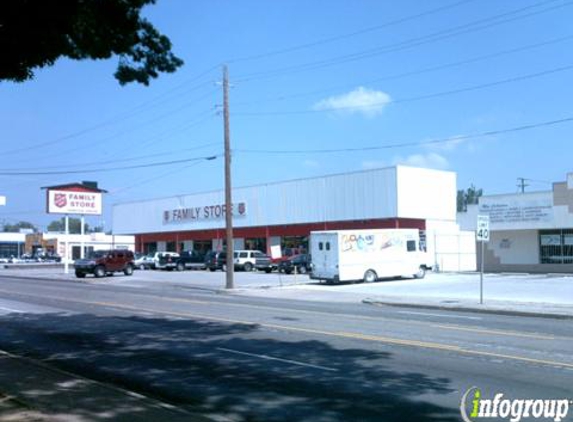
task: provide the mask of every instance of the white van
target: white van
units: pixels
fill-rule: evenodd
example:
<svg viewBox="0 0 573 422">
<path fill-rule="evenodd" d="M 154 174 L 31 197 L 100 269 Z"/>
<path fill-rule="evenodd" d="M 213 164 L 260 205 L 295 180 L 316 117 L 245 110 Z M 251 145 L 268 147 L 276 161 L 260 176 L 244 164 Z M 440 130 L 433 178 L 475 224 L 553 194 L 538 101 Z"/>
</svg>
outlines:
<svg viewBox="0 0 573 422">
<path fill-rule="evenodd" d="M 315 231 L 311 232 L 310 241 L 310 248 L 312 267 L 310 278 L 330 282 L 356 281 L 373 282 L 380 278 L 407 276 L 418 278 L 423 278 L 427 269 L 432 269 L 428 263 L 428 256 L 420 247 L 419 231 L 415 229 L 366 229 L 361 230 Z"/>
</svg>

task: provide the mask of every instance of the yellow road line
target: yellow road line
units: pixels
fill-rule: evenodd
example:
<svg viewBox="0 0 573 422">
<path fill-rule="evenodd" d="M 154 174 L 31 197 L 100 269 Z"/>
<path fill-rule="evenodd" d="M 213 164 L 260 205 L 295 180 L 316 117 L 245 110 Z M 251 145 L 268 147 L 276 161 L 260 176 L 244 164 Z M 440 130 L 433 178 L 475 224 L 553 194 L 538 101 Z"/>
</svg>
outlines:
<svg viewBox="0 0 573 422">
<path fill-rule="evenodd" d="M 351 318 L 360 320 L 375 321 L 379 321 L 383 320 L 403 323 L 455 330 L 463 330 L 477 333 L 490 335 L 511 336 L 536 339 L 541 340 L 573 340 L 573 339 L 565 337 L 559 337 L 534 333 L 523 333 L 514 331 L 498 330 L 493 330 L 482 327 L 475 327 L 446 324 L 439 324 L 430 322 L 396 319 L 383 316 L 371 317 L 367 316 L 336 313 L 337 317 L 342 318 Z M 319 315 L 327 314 L 326 312 L 305 310 L 295 310 L 287 308 L 267 306 L 231 303 L 224 303 L 224 306 L 276 311 L 277 310 L 296 313 Z M 163 300 L 168 301 L 186 303 L 191 303 L 201 305 L 221 305 L 221 302 L 206 301 L 177 298 L 162 298 Z"/>
<path fill-rule="evenodd" d="M 493 330 L 481 327 L 472 327 L 455 325 L 445 324 L 432 324 L 433 327 L 455 330 L 472 332 L 491 335 L 510 336 L 529 338 L 544 340 L 556 340 L 557 337 L 549 335 L 534 334 L 517 332 L 513 331 L 497 330 Z"/>
<path fill-rule="evenodd" d="M 414 340 L 410 340 L 348 332 L 329 331 L 300 327 L 295 327 L 276 324 L 261 323 L 236 319 L 217 317 L 207 315 L 166 311 L 158 311 L 164 314 L 189 318 L 189 317 L 220 322 L 253 326 L 262 327 L 294 332 L 300 332 L 310 334 L 316 334 L 333 337 L 358 339 L 362 340 L 402 346 L 406 346 L 454 352 L 471 355 L 479 356 L 492 357 L 529 363 L 573 369 L 573 363 L 561 362 L 500 353 L 466 349 L 458 346 L 438 343 Z M 152 312 L 159 312 L 155 310 L 150 310 L 124 305 L 102 302 L 91 302 L 92 304 L 134 310 Z"/>
</svg>

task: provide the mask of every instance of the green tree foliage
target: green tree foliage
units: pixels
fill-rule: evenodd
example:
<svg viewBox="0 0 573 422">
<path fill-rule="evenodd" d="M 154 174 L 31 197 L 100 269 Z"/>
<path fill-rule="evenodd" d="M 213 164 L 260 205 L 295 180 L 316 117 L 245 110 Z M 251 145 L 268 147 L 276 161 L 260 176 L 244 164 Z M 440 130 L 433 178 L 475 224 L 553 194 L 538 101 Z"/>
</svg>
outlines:
<svg viewBox="0 0 573 422">
<path fill-rule="evenodd" d="M 52 221 L 48 226 L 47 229 L 50 232 L 65 232 L 65 219 L 63 216 L 61 219 Z M 81 219 L 70 217 L 69 220 L 69 233 L 74 234 L 81 234 Z M 84 227 L 84 233 L 90 232 L 89 224 L 88 226 L 87 222 Z"/>
<path fill-rule="evenodd" d="M 77 60 L 92 59 L 107 59 L 113 56 L 119 57 L 118 68 L 114 75 L 121 85 L 135 81 L 147 85 L 151 78 L 156 78 L 160 72 L 173 72 L 184 63 L 171 52 L 171 42 L 167 37 L 159 33 L 150 22 L 140 16 L 141 10 L 145 5 L 155 3 L 155 0 L 2 0 L 0 4 L 0 50 L 2 54 L 0 70 L 0 81 L 5 80 L 22 82 L 33 78 L 35 69 L 53 65 L 59 57 L 66 57 Z"/>
<path fill-rule="evenodd" d="M 478 204 L 480 198 L 483 194 L 483 189 L 476 189 L 473 184 L 466 190 L 457 190 L 457 212 L 467 212 L 467 206 L 473 204 Z"/>
<path fill-rule="evenodd" d="M 16 233 L 20 231 L 20 229 L 32 229 L 33 231 L 37 231 L 37 229 L 32 223 L 24 221 L 21 221 L 15 224 L 4 224 L 3 227 L 3 231 L 6 232 L 16 232 Z"/>
</svg>

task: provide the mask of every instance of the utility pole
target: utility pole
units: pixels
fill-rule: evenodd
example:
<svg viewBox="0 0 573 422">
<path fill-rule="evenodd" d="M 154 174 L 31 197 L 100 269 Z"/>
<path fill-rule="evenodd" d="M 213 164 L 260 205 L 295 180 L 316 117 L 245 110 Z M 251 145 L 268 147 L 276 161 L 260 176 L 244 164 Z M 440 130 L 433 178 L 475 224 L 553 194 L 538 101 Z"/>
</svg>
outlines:
<svg viewBox="0 0 573 422">
<path fill-rule="evenodd" d="M 232 215 L 231 160 L 230 138 L 229 121 L 229 101 L 228 97 L 229 86 L 227 65 L 223 65 L 223 94 L 224 98 L 223 105 L 224 127 L 224 140 L 225 162 L 225 210 L 226 232 L 226 289 L 234 289 L 234 253 Z"/>
<path fill-rule="evenodd" d="M 522 194 L 523 193 L 525 192 L 525 187 L 530 186 L 524 182 L 528 179 L 522 178 L 518 178 L 519 183 L 517 184 L 518 188 L 520 188 Z"/>
</svg>

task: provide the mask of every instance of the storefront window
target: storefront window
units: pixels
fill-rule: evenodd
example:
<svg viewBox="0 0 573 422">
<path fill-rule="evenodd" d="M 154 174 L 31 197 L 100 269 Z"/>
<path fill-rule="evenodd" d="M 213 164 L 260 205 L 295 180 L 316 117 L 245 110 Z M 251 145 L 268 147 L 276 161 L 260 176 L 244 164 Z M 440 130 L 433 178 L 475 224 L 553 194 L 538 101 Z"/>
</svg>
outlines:
<svg viewBox="0 0 573 422">
<path fill-rule="evenodd" d="M 198 252 L 202 254 L 205 254 L 212 249 L 212 241 L 208 240 L 203 240 L 205 241 L 194 241 L 193 244 L 193 249 Z"/>
<path fill-rule="evenodd" d="M 155 242 L 147 242 L 149 243 L 144 243 L 143 252 L 146 254 L 151 254 L 156 252 L 157 250 L 157 243 Z"/>
<path fill-rule="evenodd" d="M 264 252 L 266 252 L 266 238 L 246 238 L 244 242 L 245 246 L 245 249 L 250 250 L 258 250 Z"/>
<path fill-rule="evenodd" d="M 573 229 L 567 229 L 565 230 L 543 230 L 539 232 L 540 250 L 540 262 L 548 264 L 569 264 L 573 263 Z"/>
<path fill-rule="evenodd" d="M 3 258 L 18 257 L 23 253 L 24 249 L 24 245 L 21 243 L 11 243 L 8 242 L 4 243 L 0 243 L 0 257 Z"/>
<path fill-rule="evenodd" d="M 295 255 L 301 253 L 306 253 L 308 250 L 308 236 L 286 236 L 281 239 L 281 246 L 282 252 L 284 256 L 290 256 Z"/>
</svg>

